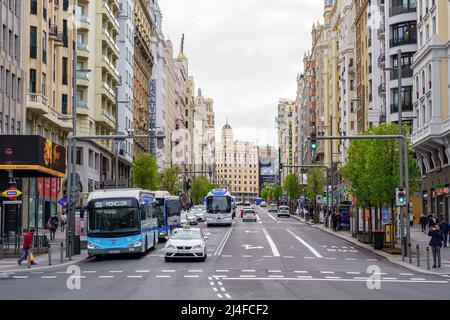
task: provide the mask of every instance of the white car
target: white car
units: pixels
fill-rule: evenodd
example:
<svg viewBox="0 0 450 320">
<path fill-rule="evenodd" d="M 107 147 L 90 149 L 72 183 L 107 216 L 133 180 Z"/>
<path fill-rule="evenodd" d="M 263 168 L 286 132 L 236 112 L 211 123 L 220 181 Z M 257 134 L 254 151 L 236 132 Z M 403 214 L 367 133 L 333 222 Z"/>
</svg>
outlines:
<svg viewBox="0 0 450 320">
<path fill-rule="evenodd" d="M 206 241 L 207 239 L 199 228 L 192 228 L 189 226 L 185 226 L 182 228 L 175 229 L 173 233 L 167 242 L 165 246 L 165 261 L 167 262 L 177 258 L 186 259 L 198 259 L 202 261 L 205 261 L 207 257 Z"/>
<path fill-rule="evenodd" d="M 201 209 L 197 209 L 193 208 L 190 212 L 196 216 L 198 221 L 200 222 L 204 222 L 206 220 L 206 216 L 205 212 Z"/>
<path fill-rule="evenodd" d="M 182 226 L 185 225 L 189 224 L 188 223 L 187 216 L 186 214 L 181 214 L 180 218 L 180 222 Z"/>
<path fill-rule="evenodd" d="M 189 225 L 196 225 L 198 224 L 198 220 L 196 215 L 194 213 L 190 212 L 189 212 L 185 215 L 187 216 L 187 220 Z"/>
<path fill-rule="evenodd" d="M 268 208 L 268 212 L 270 213 L 271 212 L 278 212 L 278 208 L 276 204 L 270 204 Z"/>
<path fill-rule="evenodd" d="M 255 210 L 251 209 L 244 209 L 243 216 L 243 221 L 252 221 L 256 222 L 257 221 L 256 214 Z"/>
<path fill-rule="evenodd" d="M 260 207 L 266 207 L 267 205 L 268 204 L 264 201 L 263 200 L 260 204 Z"/>
<path fill-rule="evenodd" d="M 280 206 L 277 214 L 278 217 L 283 216 L 291 217 L 290 216 L 290 211 L 288 206 Z"/>
</svg>

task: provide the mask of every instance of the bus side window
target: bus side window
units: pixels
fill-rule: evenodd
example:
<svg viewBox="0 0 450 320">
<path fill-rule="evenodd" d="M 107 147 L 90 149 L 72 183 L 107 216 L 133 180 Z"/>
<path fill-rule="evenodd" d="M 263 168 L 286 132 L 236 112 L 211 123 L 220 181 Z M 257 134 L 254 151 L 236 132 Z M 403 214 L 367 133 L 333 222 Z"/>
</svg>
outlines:
<svg viewBox="0 0 450 320">
<path fill-rule="evenodd" d="M 146 213 L 145 206 L 143 206 L 142 208 L 141 206 L 140 212 L 141 220 L 146 220 Z"/>
</svg>

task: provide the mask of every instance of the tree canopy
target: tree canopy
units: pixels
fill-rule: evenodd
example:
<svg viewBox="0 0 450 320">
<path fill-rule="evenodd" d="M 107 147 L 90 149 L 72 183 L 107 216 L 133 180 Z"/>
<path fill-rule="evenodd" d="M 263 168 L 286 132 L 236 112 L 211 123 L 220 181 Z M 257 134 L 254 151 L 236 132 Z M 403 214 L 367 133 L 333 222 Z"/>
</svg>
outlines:
<svg viewBox="0 0 450 320">
<path fill-rule="evenodd" d="M 149 154 L 145 153 L 139 153 L 133 161 L 131 171 L 131 180 L 133 187 L 140 188 L 148 190 L 154 190 L 158 189 L 159 185 L 158 165 L 155 158 Z"/>
<path fill-rule="evenodd" d="M 179 193 L 183 188 L 181 178 L 181 169 L 177 167 L 168 167 L 170 168 L 163 169 L 160 174 L 160 189 L 168 192 L 173 195 L 178 195 Z"/>
<path fill-rule="evenodd" d="M 195 178 L 193 182 L 192 187 L 190 190 L 190 194 L 195 204 L 199 204 L 202 203 L 203 199 L 208 193 L 210 190 L 214 189 L 214 185 L 210 184 L 209 180 L 205 177 L 204 176 L 200 176 Z"/>
</svg>

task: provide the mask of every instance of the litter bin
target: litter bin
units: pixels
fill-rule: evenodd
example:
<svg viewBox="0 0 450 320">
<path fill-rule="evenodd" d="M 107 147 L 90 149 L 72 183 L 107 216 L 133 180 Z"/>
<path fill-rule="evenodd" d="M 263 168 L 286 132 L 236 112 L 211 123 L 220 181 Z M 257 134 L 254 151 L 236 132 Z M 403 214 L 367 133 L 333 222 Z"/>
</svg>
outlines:
<svg viewBox="0 0 450 320">
<path fill-rule="evenodd" d="M 75 235 L 74 238 L 74 242 L 73 246 L 74 250 L 73 255 L 77 255 L 81 254 L 81 250 L 80 235 Z"/>
<path fill-rule="evenodd" d="M 382 250 L 384 246 L 384 239 L 385 231 L 383 230 L 374 230 L 372 231 L 371 231 L 373 235 L 373 239 L 374 249 L 377 250 Z"/>
</svg>

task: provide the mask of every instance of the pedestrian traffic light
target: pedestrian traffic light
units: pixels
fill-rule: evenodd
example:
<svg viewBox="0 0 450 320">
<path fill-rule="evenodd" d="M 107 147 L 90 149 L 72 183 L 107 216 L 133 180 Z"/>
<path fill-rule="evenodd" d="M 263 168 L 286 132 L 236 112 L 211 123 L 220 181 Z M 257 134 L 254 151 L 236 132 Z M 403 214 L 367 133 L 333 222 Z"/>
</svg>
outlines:
<svg viewBox="0 0 450 320">
<path fill-rule="evenodd" d="M 406 193 L 403 188 L 397 188 L 396 191 L 396 206 L 406 206 Z"/>
<path fill-rule="evenodd" d="M 310 139 L 310 145 L 312 150 L 316 150 L 318 145 L 317 142 L 317 136 L 316 132 L 311 132 Z"/>
<path fill-rule="evenodd" d="M 280 163 L 279 168 L 279 174 L 282 175 L 283 171 L 283 165 L 284 164 Z"/>
</svg>

